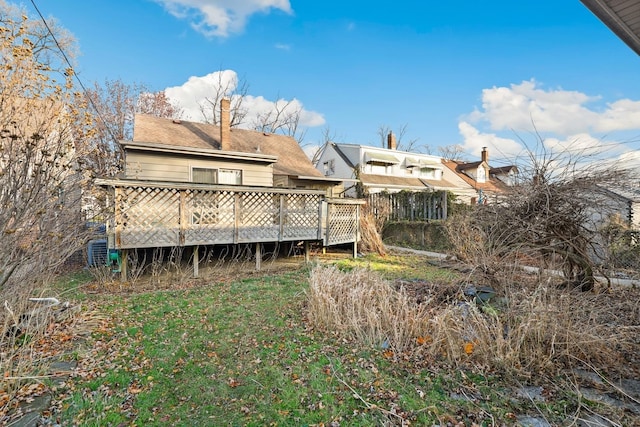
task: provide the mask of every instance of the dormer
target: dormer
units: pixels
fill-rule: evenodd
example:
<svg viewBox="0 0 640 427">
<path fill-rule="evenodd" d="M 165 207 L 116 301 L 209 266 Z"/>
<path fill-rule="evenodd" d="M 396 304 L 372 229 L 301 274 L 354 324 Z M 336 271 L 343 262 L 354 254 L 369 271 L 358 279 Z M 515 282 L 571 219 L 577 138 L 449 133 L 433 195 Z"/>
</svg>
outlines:
<svg viewBox="0 0 640 427">
<path fill-rule="evenodd" d="M 518 172 L 517 167 L 513 165 L 506 166 L 497 168 L 490 168 L 490 176 L 509 186 L 515 185 Z"/>
</svg>

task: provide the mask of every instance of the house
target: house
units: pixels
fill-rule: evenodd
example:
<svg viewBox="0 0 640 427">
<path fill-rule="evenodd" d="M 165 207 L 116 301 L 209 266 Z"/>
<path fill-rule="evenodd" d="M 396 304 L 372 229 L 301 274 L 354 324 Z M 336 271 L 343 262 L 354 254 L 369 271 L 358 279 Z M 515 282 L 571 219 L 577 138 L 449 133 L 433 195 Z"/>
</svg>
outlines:
<svg viewBox="0 0 640 427">
<path fill-rule="evenodd" d="M 609 188 L 605 189 L 608 197 L 607 202 L 608 207 L 607 212 L 613 212 L 613 214 L 619 216 L 632 230 L 640 230 L 640 181 L 633 184 L 630 183 L 624 186 L 620 186 L 615 188 Z"/>
<path fill-rule="evenodd" d="M 231 129 L 229 125 L 229 102 L 222 101 L 222 126 L 218 126 L 140 115 L 135 116 L 133 141 L 121 141 L 125 157 L 124 173 L 118 179 L 96 179 L 97 185 L 113 192 L 106 200 L 112 200 L 113 218 L 108 227 L 108 249 L 121 255 L 121 274 L 124 280 L 127 275 L 126 261 L 128 250 L 168 247 L 189 247 L 193 254 L 194 276 L 198 275 L 198 252 L 200 246 L 255 244 L 256 266 L 259 270 L 263 243 L 304 244 L 306 259 L 310 242 L 319 242 L 324 246 L 352 243 L 355 256 L 359 237 L 359 209 L 363 201 L 334 198 L 334 187 L 342 181 L 319 174 L 293 138 L 254 131 Z"/>
<path fill-rule="evenodd" d="M 440 157 L 397 150 L 394 133 L 389 133 L 386 148 L 369 146 L 328 142 L 324 145 L 316 158 L 316 168 L 327 177 L 342 179 L 346 197 L 354 197 L 360 194 L 374 194 L 383 192 L 394 193 L 402 191 L 446 190 L 451 192 L 456 186 L 443 177 L 443 166 Z"/>
<path fill-rule="evenodd" d="M 124 178 L 129 179 L 235 185 L 323 190 L 331 197 L 341 192 L 341 181 L 321 174 L 313 165 L 295 139 L 287 136 L 242 129 L 231 129 L 229 119 L 229 99 L 222 101 L 221 126 L 163 118 L 140 114 L 135 116 L 133 141 L 121 141 L 125 156 Z"/>
<path fill-rule="evenodd" d="M 514 185 L 517 177 L 518 171 L 517 167 L 513 165 L 496 168 L 491 168 L 488 162 L 489 156 L 487 148 L 483 147 L 480 160 L 473 162 L 463 162 L 455 160 L 446 160 L 442 162 L 449 172 L 454 174 L 465 182 L 472 191 L 462 188 L 456 192 L 459 198 L 472 204 L 481 203 L 487 203 L 505 191 L 509 186 Z"/>
</svg>

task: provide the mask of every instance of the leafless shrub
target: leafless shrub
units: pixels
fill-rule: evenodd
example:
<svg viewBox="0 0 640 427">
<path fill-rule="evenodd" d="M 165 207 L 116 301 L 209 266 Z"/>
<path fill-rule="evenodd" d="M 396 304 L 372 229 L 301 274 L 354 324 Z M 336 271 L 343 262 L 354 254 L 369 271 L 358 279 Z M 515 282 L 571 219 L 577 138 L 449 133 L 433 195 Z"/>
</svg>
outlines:
<svg viewBox="0 0 640 427">
<path fill-rule="evenodd" d="M 376 221 L 371 213 L 363 213 L 360 217 L 360 227 L 361 239 L 358 244 L 359 250 L 364 253 L 376 253 L 380 255 L 386 255 L 386 250 L 380 232 L 376 225 Z"/>
<path fill-rule="evenodd" d="M 441 355 L 451 364 L 460 365 L 471 362 L 521 376 L 530 376 L 541 373 L 555 373 L 564 368 L 577 365 L 579 361 L 588 361 L 599 366 L 616 366 L 622 354 L 617 349 L 630 338 L 615 328 L 602 323 L 602 315 L 611 308 L 597 302 L 597 298 L 590 298 L 574 293 L 560 292 L 552 283 L 532 289 L 512 289 L 505 305 L 500 307 L 482 306 L 471 302 L 441 307 L 431 321 L 429 353 L 434 356 Z"/>
<path fill-rule="evenodd" d="M 167 270 L 170 275 L 172 281 L 182 286 L 188 279 L 192 277 L 192 273 L 193 271 L 190 266 L 193 260 L 193 254 L 191 257 L 186 263 L 184 259 L 184 247 L 172 247 L 168 255 L 167 266 Z"/>
<path fill-rule="evenodd" d="M 146 271 L 148 267 L 146 260 L 146 251 L 131 250 L 127 257 L 127 281 L 134 285 L 142 278 Z"/>
<path fill-rule="evenodd" d="M 162 277 L 166 272 L 167 270 L 164 260 L 164 248 L 155 248 L 152 253 L 152 257 L 149 268 L 150 270 L 151 280 L 157 284 L 161 281 Z"/>
<path fill-rule="evenodd" d="M 98 286 L 104 286 L 110 284 L 114 279 L 114 273 L 112 267 L 107 265 L 95 265 L 88 268 L 88 270 L 94 280 L 97 282 Z"/>
<path fill-rule="evenodd" d="M 381 346 L 399 353 L 408 350 L 412 343 L 426 327 L 428 322 L 427 307 L 414 305 L 403 291 L 397 291 L 376 273 L 360 269 L 349 272 L 343 272 L 334 267 L 316 266 L 311 273 L 308 294 L 309 319 L 320 330 L 335 331 L 368 345 Z"/>
<path fill-rule="evenodd" d="M 630 171 L 610 166 L 601 167 L 585 162 L 586 158 L 563 152 L 556 154 L 543 149 L 537 152 L 529 151 L 529 161 L 520 165 L 520 182 L 508 188 L 496 203 L 481 206 L 450 219 L 447 224 L 448 235 L 454 245 L 456 254 L 462 259 L 481 269 L 489 276 L 494 275 L 505 265 L 510 266 L 515 262 L 523 260 L 557 264 L 564 274 L 566 288 L 578 287 L 584 291 L 593 290 L 595 282 L 595 274 L 603 259 L 603 239 L 599 231 L 603 222 L 621 208 L 611 196 L 611 188 L 623 187 L 630 178 Z"/>
<path fill-rule="evenodd" d="M 88 211 L 99 213 L 99 208 L 93 209 L 90 175 L 84 164 L 93 148 L 86 143 L 92 131 L 92 117 L 84 109 L 87 105 L 82 93 L 74 89 L 74 73 L 67 60 L 59 55 L 61 45 L 73 60 L 74 41 L 67 33 L 55 26 L 47 28 L 38 20 L 30 20 L 24 11 L 1 1 L 2 29 L 0 33 L 0 79 L 2 86 L 0 94 L 0 234 L 2 241 L 0 251 L 0 372 L 9 373 L 3 384 L 13 378 L 19 378 L 29 371 L 33 358 L 29 358 L 30 345 L 46 326 L 46 318 L 36 321 L 31 314 L 28 298 L 38 295 L 50 280 L 50 275 L 59 270 L 72 255 L 77 254 L 91 237 L 92 232 L 86 225 Z M 16 327 L 29 332 L 16 334 Z"/>
</svg>

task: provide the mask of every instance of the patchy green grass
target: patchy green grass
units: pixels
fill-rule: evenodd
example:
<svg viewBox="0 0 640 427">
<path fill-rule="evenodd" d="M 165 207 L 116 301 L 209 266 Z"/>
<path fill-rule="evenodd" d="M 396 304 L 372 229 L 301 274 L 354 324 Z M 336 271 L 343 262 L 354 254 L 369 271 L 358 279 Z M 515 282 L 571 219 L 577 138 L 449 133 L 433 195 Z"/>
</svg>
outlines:
<svg viewBox="0 0 640 427">
<path fill-rule="evenodd" d="M 451 282 L 460 279 L 460 275 L 452 270 L 443 269 L 425 262 L 425 257 L 417 255 L 405 254 L 400 255 L 387 255 L 383 256 L 375 255 L 370 255 L 358 258 L 346 258 L 336 262 L 336 266 L 342 270 L 349 271 L 358 268 L 362 268 L 369 269 L 378 273 L 388 280 L 401 279 L 415 279 L 434 282 Z"/>
<path fill-rule="evenodd" d="M 309 268 L 300 267 L 286 272 L 234 280 L 213 280 L 196 288 L 121 295 L 99 294 L 94 300 L 111 320 L 96 331 L 84 351 L 77 356 L 79 363 L 77 374 L 57 389 L 54 403 L 61 425 L 103 426 L 136 425 L 154 426 L 181 425 L 285 426 L 322 425 L 358 426 L 369 425 L 426 425 L 441 424 L 480 425 L 515 424 L 513 410 L 536 413 L 539 408 L 521 403 L 514 409 L 508 393 L 500 387 L 500 377 L 478 372 L 450 369 L 431 360 L 407 359 L 390 355 L 384 348 L 366 348 L 332 334 L 315 331 L 306 322 L 305 291 L 308 287 Z M 455 280 L 455 274 L 426 264 L 424 258 L 409 256 L 369 257 L 336 261 L 341 268 L 367 267 L 389 278 L 406 278 L 438 281 Z"/>
<path fill-rule="evenodd" d="M 412 419 L 420 423 L 429 423 L 449 414 L 459 403 L 447 405 L 447 393 L 440 385 L 442 379 L 426 370 L 408 368 L 386 357 L 382 348 L 357 348 L 355 344 L 309 330 L 305 322 L 305 293 L 309 271 L 303 268 L 285 274 L 228 282 L 212 283 L 200 288 L 184 291 L 151 292 L 127 297 L 100 295 L 102 308 L 112 316 L 114 324 L 96 334 L 91 351 L 81 356 L 80 374 L 59 396 L 63 424 L 112 425 L 134 422 L 139 425 L 326 425 L 334 421 L 344 425 L 376 425 L 388 420 Z M 384 263 L 374 257 L 360 262 L 383 267 Z M 402 265 L 396 260 L 387 264 L 389 274 Z"/>
</svg>

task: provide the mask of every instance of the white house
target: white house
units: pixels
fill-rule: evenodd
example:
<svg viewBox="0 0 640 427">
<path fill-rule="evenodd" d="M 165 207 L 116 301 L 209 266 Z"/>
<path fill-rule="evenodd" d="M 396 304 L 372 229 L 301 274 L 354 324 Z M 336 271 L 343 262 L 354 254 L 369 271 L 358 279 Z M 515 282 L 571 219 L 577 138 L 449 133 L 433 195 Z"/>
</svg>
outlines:
<svg viewBox="0 0 640 427">
<path fill-rule="evenodd" d="M 452 191 L 456 189 L 456 185 L 445 179 L 443 175 L 444 166 L 440 157 L 431 155 L 396 150 L 395 136 L 391 133 L 387 136 L 387 148 L 350 144 L 328 142 L 322 147 L 315 164 L 316 168 L 327 177 L 344 179 L 345 195 L 349 197 L 357 196 L 357 183 L 361 183 L 363 191 L 370 194 L 385 191 L 389 192 L 435 190 L 445 190 Z"/>
</svg>

